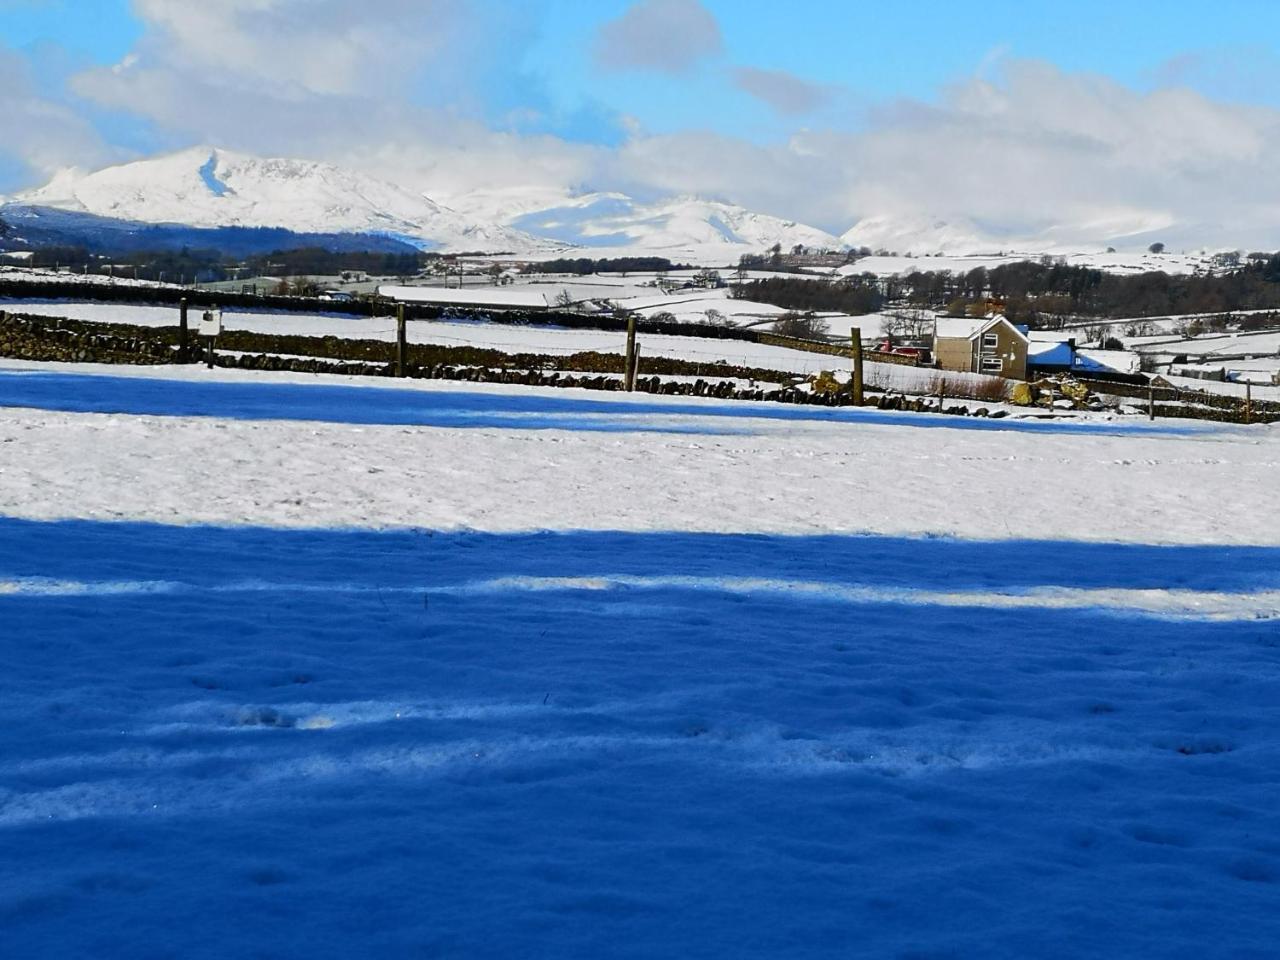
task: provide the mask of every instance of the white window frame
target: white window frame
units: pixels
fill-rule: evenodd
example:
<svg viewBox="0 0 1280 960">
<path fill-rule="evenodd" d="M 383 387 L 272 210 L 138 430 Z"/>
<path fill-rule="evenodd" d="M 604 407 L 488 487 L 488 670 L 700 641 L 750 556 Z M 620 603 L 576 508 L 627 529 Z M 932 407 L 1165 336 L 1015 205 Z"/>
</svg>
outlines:
<svg viewBox="0 0 1280 960">
<path fill-rule="evenodd" d="M 1003 371 L 1003 360 L 998 356 L 983 356 L 981 359 L 980 369 L 984 372 L 995 371 Z"/>
<path fill-rule="evenodd" d="M 999 344 L 999 339 L 998 334 L 991 332 L 983 334 L 982 345 L 984 351 L 989 348 L 998 348 Z"/>
</svg>

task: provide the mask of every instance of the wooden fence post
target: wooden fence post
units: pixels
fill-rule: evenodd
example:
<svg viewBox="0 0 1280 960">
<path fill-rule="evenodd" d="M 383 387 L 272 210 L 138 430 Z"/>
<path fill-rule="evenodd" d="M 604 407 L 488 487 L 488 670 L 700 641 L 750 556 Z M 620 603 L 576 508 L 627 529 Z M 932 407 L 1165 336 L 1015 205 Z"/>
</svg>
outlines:
<svg viewBox="0 0 1280 960">
<path fill-rule="evenodd" d="M 188 308 L 188 301 L 185 297 L 180 299 L 179 338 L 179 348 L 178 353 L 180 362 L 184 362 L 188 359 L 189 339 Z"/>
<path fill-rule="evenodd" d="M 1252 407 L 1251 382 L 1246 381 L 1245 416 L 1245 424 L 1251 424 L 1252 420 Z"/>
<path fill-rule="evenodd" d="M 864 401 L 864 385 L 863 350 L 861 332 L 860 328 L 854 327 L 851 331 L 851 345 L 853 362 L 852 367 L 852 384 L 853 398 L 855 406 L 861 406 Z"/>
<path fill-rule="evenodd" d="M 404 304 L 398 304 L 397 310 L 396 376 L 402 378 L 406 376 L 407 334 L 406 325 L 405 308 Z"/>
<path fill-rule="evenodd" d="M 624 368 L 624 388 L 628 393 L 634 390 L 636 344 L 636 321 L 634 315 L 628 317 L 627 326 L 626 354 Z"/>
<path fill-rule="evenodd" d="M 1148 408 L 1149 416 L 1149 420 L 1154 421 L 1155 417 L 1154 406 L 1154 385 L 1149 383 L 1148 388 L 1148 399 L 1149 403 Z"/>
</svg>

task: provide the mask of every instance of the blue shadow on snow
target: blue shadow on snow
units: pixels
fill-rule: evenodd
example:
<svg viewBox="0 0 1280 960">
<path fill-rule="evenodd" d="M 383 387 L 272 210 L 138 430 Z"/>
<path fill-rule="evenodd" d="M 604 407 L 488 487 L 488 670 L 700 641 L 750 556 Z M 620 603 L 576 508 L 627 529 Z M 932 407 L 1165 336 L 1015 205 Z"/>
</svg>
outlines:
<svg viewBox="0 0 1280 960">
<path fill-rule="evenodd" d="M 948 429 L 1096 435 L 1133 434 L 1187 435 L 1203 428 L 1171 424 L 1074 422 L 1006 419 L 996 420 L 879 411 L 869 408 L 831 408 L 743 402 L 662 403 L 627 399 L 595 400 L 574 396 L 556 397 L 530 391 L 501 393 L 405 390 L 393 388 L 316 384 L 209 382 L 0 370 L 0 405 L 57 411 L 162 416 L 202 416 L 249 420 L 280 419 L 373 425 L 413 425 L 464 428 L 557 429 L 599 432 L 642 431 L 685 434 L 736 433 L 742 430 L 712 428 L 706 425 L 637 422 L 638 417 L 683 416 L 727 420 L 757 419 L 891 425 Z"/>
<path fill-rule="evenodd" d="M 172 526 L 146 523 L 75 520 L 50 522 L 0 518 L 0 575 L 75 580 L 169 580 L 205 586 L 258 578 L 279 584 L 374 583 L 388 588 L 446 586 L 494 576 L 565 577 L 600 575 L 672 575 L 732 578 L 756 577 L 937 590 L 1017 589 L 1044 586 L 1246 591 L 1280 586 L 1280 547 L 1158 546 L 1037 540 L 983 541 L 872 536 L 787 536 L 717 533 L 546 532 L 503 534 L 417 530 L 384 531 L 302 530 L 247 527 Z"/>
</svg>

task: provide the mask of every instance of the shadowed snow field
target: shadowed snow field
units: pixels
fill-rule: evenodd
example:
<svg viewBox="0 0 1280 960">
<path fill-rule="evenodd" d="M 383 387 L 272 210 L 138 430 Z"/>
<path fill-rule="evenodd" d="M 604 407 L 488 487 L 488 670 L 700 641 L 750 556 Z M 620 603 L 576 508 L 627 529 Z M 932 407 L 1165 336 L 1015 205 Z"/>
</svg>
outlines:
<svg viewBox="0 0 1280 960">
<path fill-rule="evenodd" d="M 92 377 L 29 367 L 0 374 L 0 954 L 17 958 L 108 957 L 1270 957 L 1280 939 L 1280 549 L 1273 509 L 1277 452 L 1274 430 L 1108 422 L 983 424 L 856 412 L 594 398 L 573 392 L 313 386 L 295 379 Z"/>
</svg>

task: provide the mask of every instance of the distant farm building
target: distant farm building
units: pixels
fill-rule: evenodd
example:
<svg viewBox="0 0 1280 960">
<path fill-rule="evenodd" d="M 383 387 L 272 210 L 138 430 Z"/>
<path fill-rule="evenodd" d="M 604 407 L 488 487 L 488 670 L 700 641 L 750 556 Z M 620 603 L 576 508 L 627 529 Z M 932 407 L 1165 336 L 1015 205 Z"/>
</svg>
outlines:
<svg viewBox="0 0 1280 960">
<path fill-rule="evenodd" d="M 1069 333 L 1054 331 L 1029 331 L 1028 368 L 1032 375 L 1070 372 L 1075 365 L 1076 349 L 1074 336 Z"/>
<path fill-rule="evenodd" d="M 1074 336 L 1065 332 L 1043 331 L 1030 331 L 1029 336 L 1027 364 L 1029 377 L 1060 373 L 1067 373 L 1083 376 L 1132 376 L 1140 371 L 1140 355 L 1131 351 L 1077 348 Z"/>
<path fill-rule="evenodd" d="M 962 372 L 971 372 L 1022 380 L 1027 376 L 1028 335 L 1025 330 L 1014 325 L 1001 314 L 982 318 L 939 318 L 935 323 L 933 350 L 934 358 L 941 369 Z"/>
</svg>

